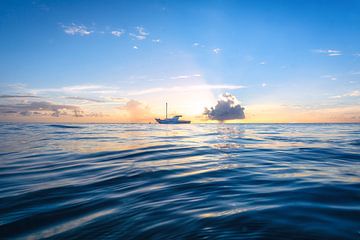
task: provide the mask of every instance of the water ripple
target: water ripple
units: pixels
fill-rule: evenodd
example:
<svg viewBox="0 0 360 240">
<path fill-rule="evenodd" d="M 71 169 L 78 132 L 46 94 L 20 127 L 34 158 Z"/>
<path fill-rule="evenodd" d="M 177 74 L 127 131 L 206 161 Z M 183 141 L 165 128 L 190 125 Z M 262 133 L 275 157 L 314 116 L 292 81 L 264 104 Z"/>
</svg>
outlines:
<svg viewBox="0 0 360 240">
<path fill-rule="evenodd" d="M 177 126 L 118 124 L 15 124 L 5 123 L 0 126 L 0 238 L 17 238 L 38 239 L 42 238 L 69 239 L 115 238 L 120 239 L 181 239 L 186 238 L 221 239 L 358 239 L 360 228 L 360 173 L 359 124 L 231 124 L 227 125 L 205 124 Z"/>
</svg>

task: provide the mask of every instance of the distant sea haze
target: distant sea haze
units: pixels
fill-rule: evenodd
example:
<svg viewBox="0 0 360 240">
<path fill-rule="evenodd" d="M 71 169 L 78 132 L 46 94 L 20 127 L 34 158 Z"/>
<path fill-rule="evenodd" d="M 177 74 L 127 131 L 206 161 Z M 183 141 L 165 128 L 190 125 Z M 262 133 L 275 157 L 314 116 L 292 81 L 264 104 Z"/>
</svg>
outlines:
<svg viewBox="0 0 360 240">
<path fill-rule="evenodd" d="M 0 128 L 0 239 L 39 239 L 43 238 L 60 239 L 360 239 L 360 124 L 200 124 L 178 125 L 140 124 L 49 124 L 1 123 Z"/>
</svg>

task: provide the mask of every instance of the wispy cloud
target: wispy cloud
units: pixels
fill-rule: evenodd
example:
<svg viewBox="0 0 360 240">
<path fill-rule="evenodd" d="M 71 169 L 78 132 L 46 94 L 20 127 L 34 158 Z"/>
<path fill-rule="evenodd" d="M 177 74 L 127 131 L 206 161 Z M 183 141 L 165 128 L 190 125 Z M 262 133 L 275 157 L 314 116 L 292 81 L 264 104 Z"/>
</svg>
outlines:
<svg viewBox="0 0 360 240">
<path fill-rule="evenodd" d="M 216 54 L 218 54 L 223 50 L 219 48 L 215 48 L 211 50 L 213 51 L 212 52 Z"/>
<path fill-rule="evenodd" d="M 132 46 L 134 47 L 132 48 L 137 50 L 138 48 L 138 46 Z"/>
<path fill-rule="evenodd" d="M 106 99 L 112 102 L 119 102 L 123 103 L 121 102 L 126 102 L 130 100 L 128 98 L 120 97 L 107 97 Z"/>
<path fill-rule="evenodd" d="M 342 52 L 338 50 L 330 49 L 325 50 L 323 49 L 314 49 L 316 50 L 312 50 L 316 53 L 322 54 L 328 56 L 338 56 L 342 55 Z"/>
<path fill-rule="evenodd" d="M 15 98 L 40 98 L 42 97 L 31 95 L 0 95 L 0 99 Z"/>
<path fill-rule="evenodd" d="M 136 33 L 130 33 L 129 35 L 135 39 L 140 40 L 145 40 L 149 34 L 149 33 L 145 31 L 144 27 L 139 26 L 137 27 L 136 28 Z"/>
<path fill-rule="evenodd" d="M 267 62 L 265 61 L 263 61 L 258 64 L 263 65 L 267 64 Z"/>
<path fill-rule="evenodd" d="M 114 31 L 111 31 L 111 34 L 114 36 L 118 37 L 122 36 L 125 32 L 124 30 L 116 31 L 118 30 Z"/>
<path fill-rule="evenodd" d="M 75 100 L 90 102 L 102 103 L 106 101 L 103 100 L 95 99 L 91 98 L 79 97 L 66 97 L 66 99 Z"/>
<path fill-rule="evenodd" d="M 336 80 L 338 79 L 334 76 L 332 75 L 322 75 L 321 78 L 323 78 L 335 81 Z"/>
<path fill-rule="evenodd" d="M 89 93 L 95 93 L 99 94 L 103 93 L 104 94 L 115 93 L 119 91 L 119 89 L 118 88 L 99 85 L 75 85 L 73 86 L 67 86 L 59 88 L 49 88 L 31 89 L 27 89 L 26 91 L 32 94 L 39 95 L 37 94 L 50 93 L 57 93 L 68 94 Z"/>
<path fill-rule="evenodd" d="M 89 30 L 88 27 L 87 27 L 83 25 L 78 25 L 73 23 L 70 25 L 61 25 L 65 33 L 71 35 L 77 35 L 84 36 L 89 35 L 93 33 L 93 31 Z"/>
<path fill-rule="evenodd" d="M 9 84 L 6 86 L 15 90 L 22 90 L 26 88 L 27 86 L 26 84 L 22 83 L 12 83 L 14 84 Z"/>
<path fill-rule="evenodd" d="M 156 43 L 160 43 L 162 41 L 159 39 L 153 39 L 152 42 Z"/>
<path fill-rule="evenodd" d="M 354 90 L 354 91 L 346 93 L 342 95 L 338 95 L 330 97 L 330 98 L 337 99 L 343 98 L 346 97 L 359 97 L 360 95 L 360 91 L 358 90 Z"/>
<path fill-rule="evenodd" d="M 142 95 L 155 93 L 162 92 L 179 92 L 192 91 L 205 90 L 224 89 L 229 89 L 231 90 L 244 88 L 244 86 L 240 85 L 195 85 L 191 86 L 177 86 L 165 88 L 160 87 L 147 89 L 138 91 L 129 92 L 128 95 Z"/>
<path fill-rule="evenodd" d="M 262 83 L 261 85 L 262 87 L 266 87 L 268 85 L 266 83 Z"/>
<path fill-rule="evenodd" d="M 174 76 L 170 78 L 173 79 L 175 80 L 176 79 L 189 79 L 195 77 L 201 77 L 201 74 L 194 74 L 190 75 L 184 75 Z"/>
</svg>

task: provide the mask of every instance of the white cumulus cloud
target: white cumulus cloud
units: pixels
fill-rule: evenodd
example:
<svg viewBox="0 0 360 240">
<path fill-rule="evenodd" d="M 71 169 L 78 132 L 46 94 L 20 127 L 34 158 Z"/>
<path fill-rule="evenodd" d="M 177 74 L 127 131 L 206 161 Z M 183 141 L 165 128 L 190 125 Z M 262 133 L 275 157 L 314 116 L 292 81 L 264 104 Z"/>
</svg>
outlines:
<svg viewBox="0 0 360 240">
<path fill-rule="evenodd" d="M 212 53 L 218 54 L 223 50 L 219 48 L 215 48 L 211 50 L 214 52 Z"/>
<path fill-rule="evenodd" d="M 123 30 L 119 30 L 121 31 L 111 31 L 111 34 L 117 37 L 119 37 L 125 33 L 125 31 Z"/>
<path fill-rule="evenodd" d="M 211 120 L 216 120 L 221 121 L 239 119 L 243 119 L 245 118 L 244 109 L 240 104 L 236 97 L 233 95 L 228 93 L 224 93 L 220 98 L 215 106 L 210 108 L 211 109 L 205 108 L 204 115 L 208 117 Z"/>
</svg>

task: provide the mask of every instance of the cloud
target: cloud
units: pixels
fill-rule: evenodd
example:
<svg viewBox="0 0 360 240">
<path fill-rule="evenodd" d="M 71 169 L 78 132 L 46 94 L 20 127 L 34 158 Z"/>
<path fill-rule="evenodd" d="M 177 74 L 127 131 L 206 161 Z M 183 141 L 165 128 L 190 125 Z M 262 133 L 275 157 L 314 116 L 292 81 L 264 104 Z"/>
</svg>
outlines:
<svg viewBox="0 0 360 240">
<path fill-rule="evenodd" d="M 79 107 L 71 105 L 67 105 L 55 104 L 48 102 L 43 101 L 41 102 L 37 102 L 23 103 L 4 105 L 0 105 L 0 115 L 7 114 L 15 114 L 24 116 L 39 115 L 58 117 L 60 116 L 67 115 L 78 117 L 83 117 L 83 111 Z"/>
<path fill-rule="evenodd" d="M 358 90 L 354 90 L 356 91 L 353 91 L 349 93 L 345 94 L 345 96 L 354 97 L 359 97 L 360 95 L 360 91 Z"/>
<path fill-rule="evenodd" d="M 160 43 L 162 41 L 159 39 L 153 39 L 152 42 L 156 43 Z"/>
<path fill-rule="evenodd" d="M 238 85 L 194 85 L 192 86 L 178 86 L 166 88 L 159 87 L 157 88 L 151 88 L 143 90 L 131 92 L 130 91 L 128 95 L 141 95 L 154 93 L 163 92 L 177 92 L 192 91 L 218 89 L 237 89 L 244 88 L 244 86 Z"/>
<path fill-rule="evenodd" d="M 147 33 L 143 27 L 136 27 L 137 32 L 141 35 L 146 36 L 150 34 L 148 33 Z"/>
<path fill-rule="evenodd" d="M 111 31 L 111 34 L 117 37 L 119 37 L 125 33 L 125 31 L 123 30 L 119 30 L 121 31 Z"/>
<path fill-rule="evenodd" d="M 175 80 L 176 79 L 188 79 L 194 77 L 201 77 L 201 74 L 193 74 L 191 75 L 181 75 L 172 77 L 170 78 Z"/>
<path fill-rule="evenodd" d="M 7 87 L 17 90 L 22 90 L 26 88 L 27 86 L 26 84 L 22 83 L 15 83 L 13 84 L 8 84 Z"/>
<path fill-rule="evenodd" d="M 346 93 L 342 95 L 338 95 L 330 97 L 330 98 L 337 99 L 347 97 L 359 97 L 360 95 L 360 91 L 358 90 L 354 90 L 354 91 L 347 93 Z"/>
<path fill-rule="evenodd" d="M 265 61 L 263 61 L 258 64 L 263 65 L 267 64 L 267 62 Z"/>
<path fill-rule="evenodd" d="M 262 87 L 266 87 L 268 85 L 266 83 L 262 83 L 261 85 Z"/>
<path fill-rule="evenodd" d="M 218 54 L 223 50 L 219 48 L 215 48 L 211 50 L 216 54 Z"/>
<path fill-rule="evenodd" d="M 65 26 L 67 25 L 62 25 L 62 29 L 63 28 L 65 33 L 71 35 L 77 35 L 84 36 L 89 35 L 93 33 L 93 31 L 90 31 L 86 26 L 82 25 L 77 25 L 73 23 L 71 25 Z"/>
<path fill-rule="evenodd" d="M 138 101 L 131 99 L 123 106 L 118 107 L 118 109 L 126 112 L 127 118 L 128 120 L 133 121 L 140 121 L 149 120 L 152 118 L 151 113 L 149 106 L 146 105 Z"/>
<path fill-rule="evenodd" d="M 76 100 L 83 101 L 91 102 L 102 103 L 106 101 L 95 99 L 90 98 L 78 97 L 66 97 L 66 99 Z"/>
<path fill-rule="evenodd" d="M 118 89 L 119 88 L 100 85 L 76 85 L 72 86 L 67 86 L 59 88 L 52 88 L 34 89 L 30 89 L 28 90 L 29 92 L 34 94 L 45 93 L 53 93 L 74 94 L 84 93 L 105 94 L 116 93 L 120 90 Z"/>
<path fill-rule="evenodd" d="M 312 51 L 314 51 L 314 52 L 329 56 L 338 56 L 342 55 L 342 52 L 338 50 L 328 49 L 329 50 L 320 49 L 316 49 Z"/>
<path fill-rule="evenodd" d="M 129 35 L 135 39 L 140 40 L 145 40 L 149 34 L 150 33 L 146 32 L 144 28 L 139 26 L 137 27 L 136 28 L 136 33 L 130 33 Z"/>
<path fill-rule="evenodd" d="M 215 107 L 211 107 L 210 109 L 206 108 L 205 107 L 204 115 L 205 115 L 211 120 L 216 120 L 221 121 L 237 119 L 244 119 L 245 117 L 244 110 L 239 103 L 235 96 L 228 93 L 224 93 L 220 98 L 217 103 Z"/>
<path fill-rule="evenodd" d="M 108 100 L 114 102 L 124 102 L 129 101 L 129 99 L 122 97 L 107 97 Z"/>
<path fill-rule="evenodd" d="M 137 50 L 138 48 L 138 46 L 132 46 L 134 47 L 132 48 Z"/>
<path fill-rule="evenodd" d="M 320 77 L 323 78 L 329 79 L 334 81 L 338 79 L 334 76 L 332 75 L 324 75 Z"/>
<path fill-rule="evenodd" d="M 13 98 L 40 98 L 42 97 L 31 95 L 0 95 L 0 99 Z"/>
<path fill-rule="evenodd" d="M 196 42 L 192 44 L 194 45 L 192 46 L 196 47 L 200 45 L 199 43 Z"/>
</svg>

